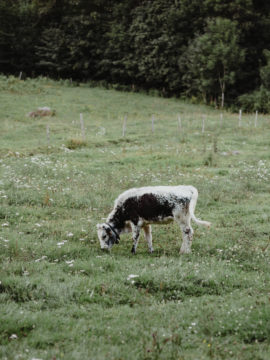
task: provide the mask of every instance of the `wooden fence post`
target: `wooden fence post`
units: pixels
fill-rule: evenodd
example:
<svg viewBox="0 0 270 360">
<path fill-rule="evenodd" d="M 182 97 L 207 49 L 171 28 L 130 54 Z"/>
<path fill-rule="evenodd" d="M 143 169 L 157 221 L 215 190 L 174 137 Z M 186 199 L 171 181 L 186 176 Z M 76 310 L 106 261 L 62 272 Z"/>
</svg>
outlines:
<svg viewBox="0 0 270 360">
<path fill-rule="evenodd" d="M 178 131 L 181 132 L 182 128 L 181 116 L 178 114 Z"/>
<path fill-rule="evenodd" d="M 258 117 L 258 112 L 256 109 L 255 119 L 255 123 L 254 124 L 256 129 L 257 125 Z"/>
<path fill-rule="evenodd" d="M 205 125 L 206 115 L 202 115 L 202 133 L 204 133 L 205 129 Z"/>
<path fill-rule="evenodd" d="M 125 137 L 126 129 L 127 115 L 125 115 L 124 118 L 122 130 L 122 136 Z"/>
<path fill-rule="evenodd" d="M 49 126 L 47 123 L 46 128 L 47 142 L 49 146 L 50 140 L 50 131 Z"/>
<path fill-rule="evenodd" d="M 84 114 L 80 113 L 80 118 L 81 132 L 83 141 L 85 141 L 85 129 L 84 124 L 83 115 Z"/>
<path fill-rule="evenodd" d="M 239 117 L 238 126 L 241 127 L 242 123 L 242 111 L 240 108 L 239 113 Z"/>
<path fill-rule="evenodd" d="M 156 116 L 152 115 L 152 133 L 154 133 L 155 129 L 154 127 L 155 117 Z"/>
</svg>

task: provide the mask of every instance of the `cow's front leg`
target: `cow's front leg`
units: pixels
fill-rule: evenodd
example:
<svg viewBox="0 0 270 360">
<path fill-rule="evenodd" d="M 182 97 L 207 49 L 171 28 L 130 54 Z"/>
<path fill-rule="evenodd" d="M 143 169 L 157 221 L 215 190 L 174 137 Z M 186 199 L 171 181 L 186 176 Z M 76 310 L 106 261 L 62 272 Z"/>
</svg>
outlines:
<svg viewBox="0 0 270 360">
<path fill-rule="evenodd" d="M 137 225 L 133 224 L 132 225 L 132 232 L 133 244 L 131 252 L 134 254 L 136 253 L 136 251 L 139 239 L 141 227 Z"/>
<path fill-rule="evenodd" d="M 153 250 L 152 242 L 151 225 L 146 225 L 143 227 L 145 239 L 147 240 L 149 252 L 152 253 L 154 249 Z"/>
</svg>

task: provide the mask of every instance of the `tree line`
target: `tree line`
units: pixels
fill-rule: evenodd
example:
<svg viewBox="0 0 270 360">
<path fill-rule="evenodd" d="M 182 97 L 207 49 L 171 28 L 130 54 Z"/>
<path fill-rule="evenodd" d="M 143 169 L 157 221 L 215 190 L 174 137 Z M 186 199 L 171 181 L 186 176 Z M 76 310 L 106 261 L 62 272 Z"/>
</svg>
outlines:
<svg viewBox="0 0 270 360">
<path fill-rule="evenodd" d="M 154 90 L 164 96 L 188 97 L 195 101 L 200 101 L 220 107 L 227 106 L 242 106 L 244 110 L 270 112 L 270 1 L 264 0 L 90 0 L 0 0 L 0 73 L 13 74 L 23 72 L 28 76 L 42 75 L 57 78 L 69 78 L 80 81 L 91 81 L 127 90 Z"/>
</svg>

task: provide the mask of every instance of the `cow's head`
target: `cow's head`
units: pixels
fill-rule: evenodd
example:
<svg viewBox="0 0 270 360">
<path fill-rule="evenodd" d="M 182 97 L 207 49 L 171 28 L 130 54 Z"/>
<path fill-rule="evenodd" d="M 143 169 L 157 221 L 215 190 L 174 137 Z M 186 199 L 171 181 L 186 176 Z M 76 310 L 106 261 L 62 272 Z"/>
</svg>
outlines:
<svg viewBox="0 0 270 360">
<path fill-rule="evenodd" d="M 114 244 L 118 244 L 120 239 L 118 233 L 108 224 L 105 223 L 101 224 L 97 224 L 97 232 L 100 243 L 101 249 L 105 249 L 110 250 Z"/>
</svg>

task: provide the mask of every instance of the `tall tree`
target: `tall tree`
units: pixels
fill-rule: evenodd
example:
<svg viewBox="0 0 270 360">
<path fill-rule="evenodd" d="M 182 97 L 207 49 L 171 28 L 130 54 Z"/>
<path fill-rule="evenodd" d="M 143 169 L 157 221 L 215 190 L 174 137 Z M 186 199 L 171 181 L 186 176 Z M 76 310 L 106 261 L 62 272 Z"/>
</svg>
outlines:
<svg viewBox="0 0 270 360">
<path fill-rule="evenodd" d="M 219 98 L 221 107 L 224 107 L 225 92 L 228 85 L 233 85 L 236 79 L 236 73 L 244 59 L 244 50 L 239 47 L 239 36 L 237 28 L 237 23 L 227 19 L 221 18 L 209 19 L 205 31 L 202 35 L 198 35 L 190 44 L 186 53 L 180 63 L 180 67 L 184 65 L 187 71 L 183 78 L 189 93 L 201 94 L 206 102 Z"/>
<path fill-rule="evenodd" d="M 39 59 L 37 63 L 39 70 L 58 77 L 73 77 L 81 80 L 88 79 L 95 79 L 97 76 L 99 62 L 102 60 L 102 50 L 104 47 L 103 37 L 108 28 L 106 21 L 108 17 L 108 8 L 110 8 L 110 1 L 100 0 L 87 1 L 71 0 L 57 0 L 52 10 L 47 17 L 47 23 L 43 28 L 38 44 L 36 46 L 36 54 Z"/>
<path fill-rule="evenodd" d="M 10 61 L 12 57 L 12 50 L 11 43 L 14 41 L 15 35 L 13 24 L 15 16 L 14 9 L 9 5 L 7 0 L 2 0 L 0 3 L 0 71 L 9 73 L 10 69 Z"/>
<path fill-rule="evenodd" d="M 269 91 L 270 91 L 270 50 L 264 50 L 264 52 L 263 53 L 266 60 L 266 65 L 262 66 L 260 70 L 260 74 L 261 80 L 262 85 Z"/>
</svg>

